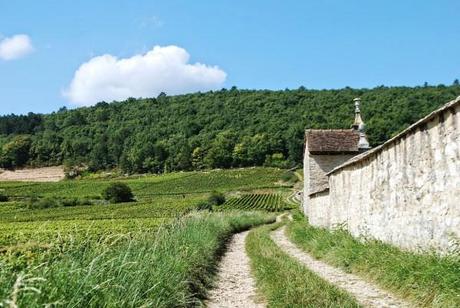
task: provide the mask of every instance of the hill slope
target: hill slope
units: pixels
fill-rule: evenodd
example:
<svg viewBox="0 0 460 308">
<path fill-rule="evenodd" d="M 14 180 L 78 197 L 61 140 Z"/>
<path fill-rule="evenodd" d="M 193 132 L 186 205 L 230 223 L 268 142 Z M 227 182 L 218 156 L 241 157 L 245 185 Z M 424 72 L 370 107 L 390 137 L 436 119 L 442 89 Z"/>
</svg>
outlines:
<svg viewBox="0 0 460 308">
<path fill-rule="evenodd" d="M 5 116 L 0 118 L 0 166 L 11 167 L 26 165 L 44 166 L 65 163 L 72 165 L 85 162 L 94 170 L 118 167 L 125 172 L 151 172 L 260 165 L 284 166 L 301 162 L 302 157 L 303 132 L 305 128 L 349 128 L 353 118 L 353 97 L 361 96 L 363 102 L 362 111 L 366 123 L 371 144 L 377 145 L 426 114 L 460 94 L 460 86 L 439 87 L 380 87 L 372 89 L 309 90 L 303 88 L 283 91 L 251 90 L 225 90 L 168 97 L 164 95 L 150 99 L 135 99 L 109 104 L 102 102 L 93 107 L 70 110 L 63 109 L 49 115 Z"/>
</svg>

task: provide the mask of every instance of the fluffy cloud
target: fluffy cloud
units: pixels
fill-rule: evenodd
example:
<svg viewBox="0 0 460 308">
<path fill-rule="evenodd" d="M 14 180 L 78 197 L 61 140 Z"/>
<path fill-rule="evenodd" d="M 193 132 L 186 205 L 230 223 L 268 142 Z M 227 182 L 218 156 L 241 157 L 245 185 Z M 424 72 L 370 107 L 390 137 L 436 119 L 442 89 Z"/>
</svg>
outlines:
<svg viewBox="0 0 460 308">
<path fill-rule="evenodd" d="M 19 34 L 11 37 L 3 38 L 5 39 L 0 40 L 0 59 L 6 60 L 6 61 L 20 58 L 30 53 L 34 50 L 30 39 L 28 35 L 23 34 Z"/>
<path fill-rule="evenodd" d="M 198 63 L 192 64 L 188 63 L 190 56 L 185 49 L 176 46 L 156 47 L 144 54 L 134 56 L 129 58 L 121 59 L 108 54 L 95 57 L 82 64 L 75 73 L 72 81 L 63 94 L 73 103 L 77 105 L 86 106 L 102 101 L 122 100 L 131 97 L 153 97 L 164 91 L 169 95 L 216 89 L 222 86 L 226 78 L 226 73 L 217 67 Z"/>
</svg>

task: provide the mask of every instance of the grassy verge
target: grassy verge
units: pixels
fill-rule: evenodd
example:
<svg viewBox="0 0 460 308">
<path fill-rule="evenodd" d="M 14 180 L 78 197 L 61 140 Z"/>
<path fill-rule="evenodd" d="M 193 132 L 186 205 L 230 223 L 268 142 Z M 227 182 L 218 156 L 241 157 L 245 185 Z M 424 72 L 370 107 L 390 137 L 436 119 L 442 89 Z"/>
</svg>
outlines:
<svg viewBox="0 0 460 308">
<path fill-rule="evenodd" d="M 402 297 L 410 300 L 419 306 L 448 307 L 460 307 L 460 256 L 439 257 L 434 254 L 416 254 L 402 251 L 392 246 L 376 241 L 361 242 L 355 239 L 346 232 L 342 231 L 330 232 L 326 230 L 310 226 L 305 218 L 298 211 L 294 216 L 294 222 L 288 225 L 288 233 L 292 241 L 315 257 L 347 271 L 363 276 Z"/>
<path fill-rule="evenodd" d="M 316 275 L 308 270 L 301 264 L 284 253 L 271 239 L 269 235 L 271 231 L 281 224 L 276 224 L 269 226 L 263 226 L 251 231 L 247 238 L 246 249 L 251 259 L 251 264 L 257 281 L 257 285 L 266 299 L 269 307 L 360 307 L 353 297 L 326 282 Z"/>
<path fill-rule="evenodd" d="M 40 259 L 33 263 L 17 264 L 0 255 L 0 306 L 8 306 L 33 307 L 50 305 L 78 307 L 137 307 L 141 306 L 166 307 L 176 307 L 200 304 L 211 281 L 217 260 L 231 234 L 256 225 L 273 221 L 274 217 L 268 214 L 249 212 L 245 213 L 207 213 L 191 214 L 170 225 L 166 225 L 155 232 L 147 233 L 113 235 L 93 241 L 66 242 L 64 247 L 51 242 L 47 250 L 40 253 Z"/>
</svg>

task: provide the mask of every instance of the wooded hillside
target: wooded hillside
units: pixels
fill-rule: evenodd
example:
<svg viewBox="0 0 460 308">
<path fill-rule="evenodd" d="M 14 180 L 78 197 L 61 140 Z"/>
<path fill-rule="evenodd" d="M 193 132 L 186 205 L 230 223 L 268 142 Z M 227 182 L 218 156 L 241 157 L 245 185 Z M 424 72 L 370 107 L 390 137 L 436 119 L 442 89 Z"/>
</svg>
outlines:
<svg viewBox="0 0 460 308">
<path fill-rule="evenodd" d="M 11 115 L 0 117 L 0 165 L 6 169 L 28 165 L 40 166 L 66 163 L 70 165 L 87 164 L 93 171 L 118 167 L 125 172 L 152 172 L 157 173 L 166 171 L 262 165 L 287 167 L 302 162 L 304 128 L 349 128 L 353 121 L 353 97 L 362 97 L 362 114 L 368 128 L 367 132 L 372 146 L 381 143 L 431 111 L 460 95 L 460 86 L 455 84 L 451 86 L 399 87 L 379 87 L 372 89 L 308 90 L 304 88 L 281 91 L 224 89 L 220 91 L 176 96 L 161 95 L 157 98 L 135 99 L 110 104 L 102 102 L 93 107 L 70 110 L 63 108 L 57 112 L 45 115 L 30 114 L 22 116 Z"/>
</svg>

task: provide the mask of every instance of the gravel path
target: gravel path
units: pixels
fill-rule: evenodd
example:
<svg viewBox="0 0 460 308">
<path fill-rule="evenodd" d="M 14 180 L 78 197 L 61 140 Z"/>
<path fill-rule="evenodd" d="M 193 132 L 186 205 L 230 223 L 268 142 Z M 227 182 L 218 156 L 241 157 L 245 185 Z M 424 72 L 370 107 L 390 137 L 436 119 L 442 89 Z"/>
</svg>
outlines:
<svg viewBox="0 0 460 308">
<path fill-rule="evenodd" d="M 366 307 L 410 307 L 410 305 L 388 293 L 354 275 L 346 273 L 341 270 L 314 259 L 307 253 L 296 247 L 287 237 L 284 232 L 285 228 L 283 227 L 271 233 L 272 239 L 287 253 L 308 267 L 308 269 L 330 283 L 339 287 L 353 295 L 360 304 Z"/>
<path fill-rule="evenodd" d="M 256 288 L 254 279 L 252 278 L 249 260 L 245 250 L 245 240 L 249 231 L 245 231 L 234 235 L 222 260 L 219 268 L 217 284 L 215 289 L 211 290 L 207 304 L 208 307 L 244 307 L 251 308 L 266 307 L 261 303 L 257 303 Z"/>
</svg>

